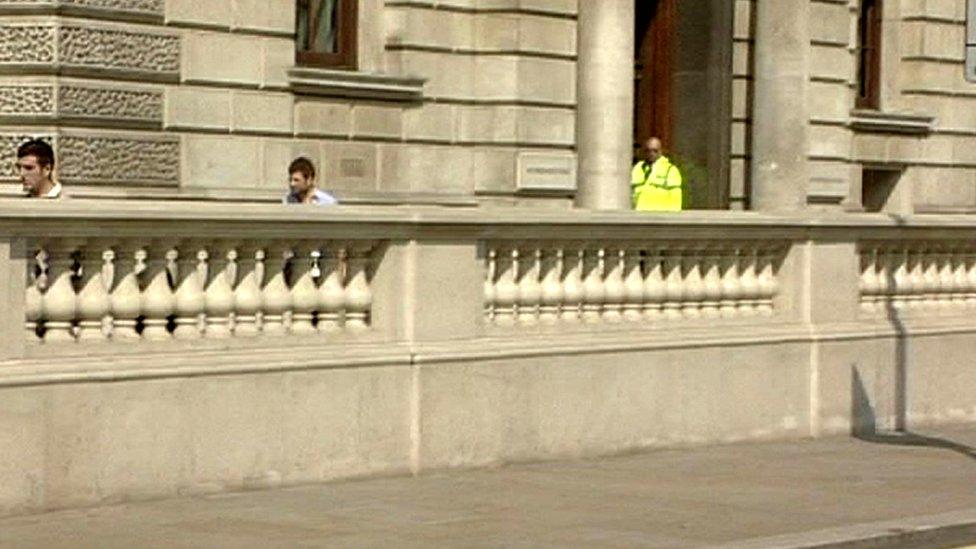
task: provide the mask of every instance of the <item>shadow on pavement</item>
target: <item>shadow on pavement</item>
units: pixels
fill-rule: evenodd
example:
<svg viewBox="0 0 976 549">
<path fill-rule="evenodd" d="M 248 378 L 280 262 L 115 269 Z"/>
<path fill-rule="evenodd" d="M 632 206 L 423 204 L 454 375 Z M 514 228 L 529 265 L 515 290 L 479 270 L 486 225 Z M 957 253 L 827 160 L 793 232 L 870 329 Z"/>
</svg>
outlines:
<svg viewBox="0 0 976 549">
<path fill-rule="evenodd" d="M 942 438 L 924 435 L 907 431 L 903 432 L 882 433 L 874 432 L 852 432 L 853 437 L 859 440 L 872 443 L 903 446 L 937 448 L 950 450 L 972 459 L 976 460 L 976 448 Z"/>
</svg>

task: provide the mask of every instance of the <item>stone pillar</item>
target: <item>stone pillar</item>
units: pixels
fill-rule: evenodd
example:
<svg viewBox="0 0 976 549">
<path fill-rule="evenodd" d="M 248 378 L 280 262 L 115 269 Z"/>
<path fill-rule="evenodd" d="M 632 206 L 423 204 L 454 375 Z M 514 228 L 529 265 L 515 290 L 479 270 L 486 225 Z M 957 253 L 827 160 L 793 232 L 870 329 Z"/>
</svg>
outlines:
<svg viewBox="0 0 976 549">
<path fill-rule="evenodd" d="M 770 211 L 802 210 L 806 207 L 809 176 L 808 159 L 809 119 L 807 106 L 810 40 L 809 20 L 810 0 L 759 0 L 754 4 L 756 12 L 754 32 L 754 105 L 752 115 L 751 205 L 753 210 Z"/>
<path fill-rule="evenodd" d="M 579 169 L 576 205 L 582 208 L 607 210 L 630 208 L 629 174 L 632 155 L 633 117 L 634 0 L 579 1 L 577 98 L 578 102 L 577 135 Z"/>
</svg>

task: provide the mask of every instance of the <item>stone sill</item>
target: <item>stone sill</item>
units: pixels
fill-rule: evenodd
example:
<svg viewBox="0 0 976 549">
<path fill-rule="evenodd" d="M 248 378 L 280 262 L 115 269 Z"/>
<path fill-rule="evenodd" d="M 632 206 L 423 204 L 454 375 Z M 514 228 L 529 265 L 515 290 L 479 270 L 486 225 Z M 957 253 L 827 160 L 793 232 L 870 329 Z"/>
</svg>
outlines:
<svg viewBox="0 0 976 549">
<path fill-rule="evenodd" d="M 894 113 L 870 110 L 862 110 L 856 109 L 851 111 L 848 126 L 855 131 L 868 132 L 922 135 L 931 133 L 934 127 L 935 121 L 934 117 L 911 113 Z"/>
<path fill-rule="evenodd" d="M 405 102 L 419 102 L 423 97 L 423 89 L 426 79 L 415 77 L 406 77 L 349 71 L 296 67 L 288 71 L 289 82 L 292 91 L 299 94 L 357 99 L 375 99 Z"/>
</svg>

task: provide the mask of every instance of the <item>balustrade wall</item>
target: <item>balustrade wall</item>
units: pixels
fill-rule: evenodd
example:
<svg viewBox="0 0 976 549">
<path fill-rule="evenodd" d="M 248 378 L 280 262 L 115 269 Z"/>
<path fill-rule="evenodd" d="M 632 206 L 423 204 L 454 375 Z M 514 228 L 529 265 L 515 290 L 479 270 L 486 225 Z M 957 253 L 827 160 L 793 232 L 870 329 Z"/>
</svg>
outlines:
<svg viewBox="0 0 976 549">
<path fill-rule="evenodd" d="M 862 242 L 858 249 L 861 272 L 859 287 L 861 311 L 868 315 L 894 314 L 915 316 L 924 315 L 969 315 L 976 311 L 976 245 L 972 241 L 934 240 Z"/>
<path fill-rule="evenodd" d="M 565 456 L 599 455 L 652 447 L 848 433 L 862 426 L 873 429 L 976 419 L 976 223 L 968 218 L 889 219 L 881 216 L 780 216 L 725 212 L 642 215 L 636 213 L 391 207 L 359 208 L 86 201 L 75 200 L 0 203 L 0 360 L 0 514 L 123 500 Z"/>
<path fill-rule="evenodd" d="M 720 241 L 684 242 L 617 242 L 585 241 L 573 242 L 491 242 L 486 245 L 485 318 L 491 324 L 499 326 L 525 325 L 650 323 L 700 319 L 710 321 L 735 318 L 770 317 L 775 314 L 774 299 L 779 289 L 778 272 L 789 246 L 783 242 L 724 242 Z"/>
<path fill-rule="evenodd" d="M 124 239 L 118 240 L 48 238 L 28 247 L 25 311 L 27 339 L 48 344 L 63 342 L 204 339 L 363 331 L 369 328 L 372 296 L 368 276 L 374 241 L 279 241 L 275 242 L 186 239 L 182 240 Z"/>
</svg>

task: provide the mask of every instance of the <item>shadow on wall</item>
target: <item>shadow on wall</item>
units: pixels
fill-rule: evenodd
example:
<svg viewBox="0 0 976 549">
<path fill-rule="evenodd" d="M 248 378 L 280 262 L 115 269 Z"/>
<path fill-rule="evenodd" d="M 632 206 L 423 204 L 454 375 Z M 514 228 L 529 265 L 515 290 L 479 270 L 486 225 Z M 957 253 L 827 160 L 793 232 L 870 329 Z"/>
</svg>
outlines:
<svg viewBox="0 0 976 549">
<path fill-rule="evenodd" d="M 854 438 L 871 443 L 913 447 L 946 449 L 957 453 L 976 461 L 976 448 L 942 438 L 914 433 L 900 426 L 890 432 L 878 432 L 877 416 L 857 367 L 852 365 L 851 380 L 852 385 L 851 390 L 852 405 L 851 410 L 851 434 Z M 895 413 L 901 412 L 903 408 L 899 406 Z"/>
</svg>

